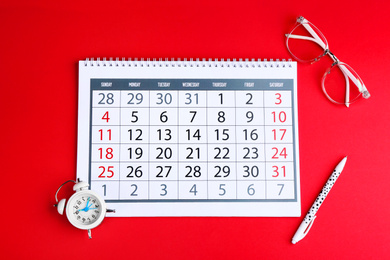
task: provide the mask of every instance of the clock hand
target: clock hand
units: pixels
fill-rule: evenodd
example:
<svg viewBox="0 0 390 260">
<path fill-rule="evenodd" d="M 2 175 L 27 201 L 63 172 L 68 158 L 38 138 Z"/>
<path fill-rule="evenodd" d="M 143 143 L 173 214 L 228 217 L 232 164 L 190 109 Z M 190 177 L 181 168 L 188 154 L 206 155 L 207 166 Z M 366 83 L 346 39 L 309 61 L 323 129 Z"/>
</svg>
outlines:
<svg viewBox="0 0 390 260">
<path fill-rule="evenodd" d="M 86 209 L 83 209 L 86 211 L 96 209 L 98 208 L 94 207 L 96 208 L 92 208 L 90 207 L 94 205 L 93 204 L 89 205 L 90 206 Z"/>
<path fill-rule="evenodd" d="M 93 206 L 91 205 L 93 204 L 89 205 L 90 199 L 90 197 L 88 197 L 86 206 L 85 207 L 85 208 L 77 210 L 80 212 L 81 211 L 87 212 L 89 209 L 89 207 Z"/>
<path fill-rule="evenodd" d="M 93 204 L 89 205 L 90 199 L 90 197 L 88 197 L 86 207 L 82 210 L 86 212 L 90 209 L 88 208 Z"/>
<path fill-rule="evenodd" d="M 96 208 L 90 208 L 94 205 L 92 203 L 87 207 L 83 209 L 85 212 L 86 212 L 93 209 L 98 209 Z"/>
</svg>

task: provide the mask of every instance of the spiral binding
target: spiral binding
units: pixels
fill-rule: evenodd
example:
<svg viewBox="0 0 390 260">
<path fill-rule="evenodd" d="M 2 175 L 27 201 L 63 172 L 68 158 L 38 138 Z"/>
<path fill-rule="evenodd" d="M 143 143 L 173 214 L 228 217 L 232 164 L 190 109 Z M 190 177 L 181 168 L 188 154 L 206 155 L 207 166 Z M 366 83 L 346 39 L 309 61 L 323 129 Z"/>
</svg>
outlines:
<svg viewBox="0 0 390 260">
<path fill-rule="evenodd" d="M 161 59 L 136 59 L 138 58 L 133 59 L 129 58 L 130 59 L 121 58 L 123 59 L 115 58 L 117 59 L 109 58 L 108 60 L 105 58 L 101 59 L 87 58 L 84 62 L 84 66 L 88 66 L 129 67 L 198 67 L 218 67 L 255 68 L 281 68 L 292 67 L 292 60 L 290 59 L 287 60 L 283 59 L 281 61 L 278 59 L 275 60 L 271 59 L 269 61 L 266 59 L 237 59 L 228 60 L 220 59 L 182 59 L 167 59 L 169 58 Z"/>
</svg>

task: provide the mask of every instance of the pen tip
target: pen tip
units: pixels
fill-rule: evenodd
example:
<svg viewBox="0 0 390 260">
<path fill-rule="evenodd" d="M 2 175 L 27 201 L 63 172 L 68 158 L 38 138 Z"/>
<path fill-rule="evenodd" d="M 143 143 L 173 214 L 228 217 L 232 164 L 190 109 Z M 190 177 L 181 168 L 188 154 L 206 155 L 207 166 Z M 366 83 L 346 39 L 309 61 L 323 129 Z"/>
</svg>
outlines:
<svg viewBox="0 0 390 260">
<path fill-rule="evenodd" d="M 337 165 L 342 168 L 339 170 L 343 171 L 341 170 L 343 169 L 345 165 L 347 160 L 347 156 L 346 156 L 340 161 L 341 162 Z"/>
</svg>

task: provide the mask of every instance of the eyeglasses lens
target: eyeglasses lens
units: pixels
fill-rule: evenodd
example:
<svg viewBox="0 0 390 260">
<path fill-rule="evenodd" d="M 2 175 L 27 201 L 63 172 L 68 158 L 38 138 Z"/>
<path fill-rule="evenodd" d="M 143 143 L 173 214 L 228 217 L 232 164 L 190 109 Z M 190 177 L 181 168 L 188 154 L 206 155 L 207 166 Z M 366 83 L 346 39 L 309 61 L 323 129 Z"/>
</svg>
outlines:
<svg viewBox="0 0 390 260">
<path fill-rule="evenodd" d="M 292 55 L 298 60 L 302 62 L 310 62 L 314 61 L 322 56 L 327 48 L 327 40 L 319 30 L 313 25 L 309 21 L 304 23 L 300 23 L 291 31 L 286 43 L 289 50 Z"/>
<path fill-rule="evenodd" d="M 344 63 L 339 63 L 328 70 L 324 75 L 322 82 L 322 87 L 325 94 L 332 102 L 340 104 L 352 103 L 358 99 L 361 95 L 357 86 L 357 84 L 362 84 L 363 82 L 353 69 L 348 65 Z M 354 80 L 347 76 L 349 74 Z"/>
</svg>

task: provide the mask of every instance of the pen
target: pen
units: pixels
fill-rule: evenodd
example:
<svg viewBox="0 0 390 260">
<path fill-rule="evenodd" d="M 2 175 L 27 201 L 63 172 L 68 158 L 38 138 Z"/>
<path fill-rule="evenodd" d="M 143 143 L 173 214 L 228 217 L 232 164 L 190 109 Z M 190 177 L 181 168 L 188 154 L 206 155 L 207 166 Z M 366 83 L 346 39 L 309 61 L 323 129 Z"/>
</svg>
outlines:
<svg viewBox="0 0 390 260">
<path fill-rule="evenodd" d="M 341 173 L 346 163 L 347 157 L 346 155 L 340 162 L 336 167 L 324 186 L 310 209 L 306 215 L 292 239 L 292 243 L 295 244 L 306 236 L 313 224 L 315 217 L 316 219 L 316 214 L 323 202 Z"/>
</svg>

